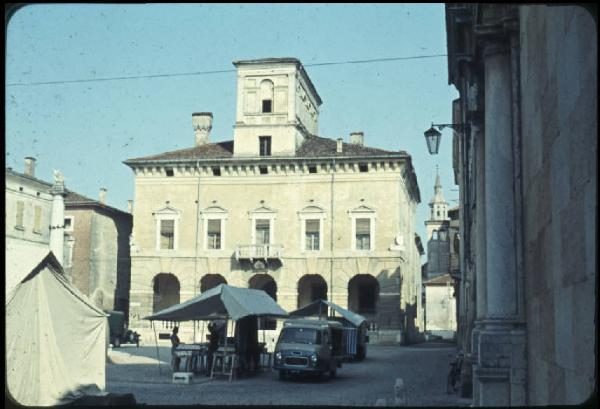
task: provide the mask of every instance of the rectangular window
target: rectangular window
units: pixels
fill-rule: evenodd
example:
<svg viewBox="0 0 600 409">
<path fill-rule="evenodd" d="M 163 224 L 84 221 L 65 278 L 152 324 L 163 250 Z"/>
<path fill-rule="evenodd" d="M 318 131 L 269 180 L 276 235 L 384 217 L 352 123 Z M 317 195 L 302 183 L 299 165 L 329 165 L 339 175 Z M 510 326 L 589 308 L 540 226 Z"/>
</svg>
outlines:
<svg viewBox="0 0 600 409">
<path fill-rule="evenodd" d="M 24 215 L 24 202 L 22 201 L 17 201 L 16 217 L 16 221 L 15 228 L 22 230 L 24 229 L 23 223 Z"/>
<path fill-rule="evenodd" d="M 317 173 L 317 166 L 315 165 L 309 165 L 308 167 L 309 173 Z"/>
<path fill-rule="evenodd" d="M 173 168 L 166 168 L 166 176 L 168 177 L 172 177 L 174 176 L 174 172 Z"/>
<path fill-rule="evenodd" d="M 34 211 L 34 225 L 33 232 L 36 233 L 41 233 L 41 213 L 42 211 L 41 206 L 35 206 Z"/>
<path fill-rule="evenodd" d="M 67 216 L 69 217 L 65 217 L 64 222 L 64 227 L 65 231 L 73 231 L 73 217 L 71 216 Z"/>
<path fill-rule="evenodd" d="M 312 220 L 305 220 L 305 250 L 320 250 L 320 231 L 319 233 L 320 225 L 320 219 L 316 219 Z"/>
<path fill-rule="evenodd" d="M 270 244 L 270 219 L 257 219 L 255 223 L 256 240 L 255 244 L 259 245 L 263 245 Z"/>
<path fill-rule="evenodd" d="M 370 250 L 370 224 L 371 220 L 367 218 L 363 219 L 356 219 L 356 250 Z"/>
<path fill-rule="evenodd" d="M 160 249 L 174 249 L 174 220 L 160 220 Z"/>
<path fill-rule="evenodd" d="M 259 155 L 262 156 L 271 156 L 271 136 L 260 136 L 259 139 Z"/>
<path fill-rule="evenodd" d="M 207 249 L 221 249 L 221 220 L 219 219 L 207 220 Z"/>
<path fill-rule="evenodd" d="M 368 164 L 366 163 L 359 163 L 359 171 L 362 172 L 368 172 Z"/>
<path fill-rule="evenodd" d="M 267 174 L 268 174 L 268 167 L 266 166 L 259 166 L 259 170 L 260 174 L 264 175 Z"/>
<path fill-rule="evenodd" d="M 271 113 L 272 111 L 272 100 L 268 99 L 264 99 L 266 100 L 262 100 L 262 112 L 265 113 Z"/>
<path fill-rule="evenodd" d="M 213 176 L 221 176 L 221 172 L 220 167 L 216 166 L 217 167 L 212 167 L 212 170 Z"/>
</svg>

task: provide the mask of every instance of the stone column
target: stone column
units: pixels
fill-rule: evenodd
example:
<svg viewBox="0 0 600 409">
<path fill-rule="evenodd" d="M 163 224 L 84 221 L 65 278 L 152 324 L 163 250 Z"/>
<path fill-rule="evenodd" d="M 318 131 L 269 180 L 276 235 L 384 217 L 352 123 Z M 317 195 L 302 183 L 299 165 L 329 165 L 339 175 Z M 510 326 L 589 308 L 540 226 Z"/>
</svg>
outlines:
<svg viewBox="0 0 600 409">
<path fill-rule="evenodd" d="M 513 166 L 511 80 L 509 46 L 503 42 L 493 42 L 485 48 L 485 87 L 486 91 L 485 132 L 486 137 L 484 170 L 485 174 L 485 217 L 486 231 L 485 250 L 486 254 L 487 290 L 486 317 L 490 319 L 513 318 L 516 314 L 516 269 L 514 239 L 515 235 L 514 222 L 514 179 Z"/>
<path fill-rule="evenodd" d="M 485 135 L 482 128 L 475 124 L 471 124 L 471 131 L 474 137 L 475 163 L 475 185 L 474 183 L 476 205 L 475 212 L 475 238 L 474 242 L 475 252 L 475 292 L 476 290 L 475 302 L 476 318 L 471 336 L 471 357 L 473 364 L 473 370 L 478 369 L 478 351 L 479 337 L 482 325 L 482 321 L 486 315 L 487 291 L 486 284 L 486 261 L 485 254 L 486 248 L 485 241 L 485 175 Z M 479 393 L 479 382 L 473 382 L 473 396 L 476 397 Z"/>
<path fill-rule="evenodd" d="M 515 195 L 514 178 L 512 94 L 510 49 L 508 42 L 493 39 L 486 44 L 484 51 L 485 81 L 485 161 L 484 165 L 485 183 L 485 288 L 486 292 L 485 313 L 478 341 L 478 362 L 475 369 L 475 387 L 477 394 L 474 398 L 475 405 L 492 406 L 525 405 L 524 374 L 524 334 L 517 324 L 518 305 L 516 252 L 515 245 Z"/>
<path fill-rule="evenodd" d="M 51 193 L 53 198 L 50 225 L 50 240 L 49 247 L 62 266 L 63 264 L 64 242 L 64 194 L 65 196 L 64 180 L 61 172 L 56 170 L 54 172 L 54 183 L 51 189 Z"/>
<path fill-rule="evenodd" d="M 475 137 L 475 166 L 476 170 L 475 183 L 476 199 L 477 203 L 475 211 L 475 216 L 476 224 L 475 228 L 476 232 L 475 252 L 476 278 L 476 318 L 478 321 L 484 318 L 486 314 L 487 293 L 485 267 L 486 269 L 486 244 L 484 239 L 486 230 L 485 217 L 485 161 L 485 135 L 480 127 L 475 125 L 471 127 Z"/>
</svg>

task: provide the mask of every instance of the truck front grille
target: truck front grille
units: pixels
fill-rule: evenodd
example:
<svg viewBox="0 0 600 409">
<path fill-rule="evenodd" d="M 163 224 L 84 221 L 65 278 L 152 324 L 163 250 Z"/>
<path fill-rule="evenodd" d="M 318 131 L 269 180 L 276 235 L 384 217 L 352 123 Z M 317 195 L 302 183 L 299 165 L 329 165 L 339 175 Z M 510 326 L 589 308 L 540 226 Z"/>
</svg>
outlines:
<svg viewBox="0 0 600 409">
<path fill-rule="evenodd" d="M 285 360 L 285 364 L 287 365 L 304 366 L 308 366 L 308 358 L 304 357 L 286 357 Z"/>
</svg>

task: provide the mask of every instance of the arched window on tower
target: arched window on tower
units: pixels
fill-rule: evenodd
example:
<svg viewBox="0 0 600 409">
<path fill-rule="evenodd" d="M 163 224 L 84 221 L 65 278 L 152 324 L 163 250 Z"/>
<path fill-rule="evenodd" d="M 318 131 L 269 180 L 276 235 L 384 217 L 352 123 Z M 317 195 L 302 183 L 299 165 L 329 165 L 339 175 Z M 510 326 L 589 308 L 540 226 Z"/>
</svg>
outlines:
<svg viewBox="0 0 600 409">
<path fill-rule="evenodd" d="M 273 81 L 268 80 L 263 80 L 260 84 L 261 113 L 269 113 L 273 112 L 274 87 Z"/>
<path fill-rule="evenodd" d="M 439 240 L 443 241 L 447 240 L 447 231 L 445 229 L 441 229 L 439 232 Z"/>
</svg>

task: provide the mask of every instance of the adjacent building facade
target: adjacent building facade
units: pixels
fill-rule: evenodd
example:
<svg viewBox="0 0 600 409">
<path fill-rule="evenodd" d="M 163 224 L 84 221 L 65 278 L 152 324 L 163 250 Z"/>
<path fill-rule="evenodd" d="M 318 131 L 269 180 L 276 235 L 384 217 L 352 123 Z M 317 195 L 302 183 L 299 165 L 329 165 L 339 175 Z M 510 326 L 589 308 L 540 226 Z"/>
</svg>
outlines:
<svg viewBox="0 0 600 409">
<path fill-rule="evenodd" d="M 36 177 L 36 158 L 27 157 L 23 174 L 7 167 L 5 171 L 5 231 L 6 271 L 13 271 L 22 264 L 20 259 L 27 258 L 42 259 L 51 249 L 60 262 L 63 257 L 63 250 L 62 219 L 64 212 L 64 184 L 60 172 L 56 171 L 54 184 L 46 182 Z M 7 289 L 12 288 L 21 277 L 6 276 Z"/>
<path fill-rule="evenodd" d="M 35 159 L 28 156 L 25 160 L 25 169 L 23 173 L 6 168 L 6 271 L 18 271 L 23 259 L 42 259 L 51 250 L 62 265 L 67 278 L 100 309 L 128 312 L 130 269 L 129 243 L 132 227 L 132 215 L 104 204 L 103 196 L 107 190 L 102 189 L 100 201 L 93 200 L 66 189 L 62 175 L 59 171 L 54 171 L 54 184 L 35 177 Z M 17 280 L 23 277 L 7 277 L 7 288 L 14 287 L 12 280 Z"/>
<path fill-rule="evenodd" d="M 365 146 L 363 132 L 351 133 L 349 143 L 317 136 L 319 108 L 322 102 L 311 80 L 298 59 L 283 58 L 234 62 L 237 69 L 237 102 L 233 141 L 211 143 L 212 113 L 192 114 L 196 145 L 192 148 L 124 161 L 135 174 L 135 187 L 130 324 L 141 331 L 149 331 L 150 323 L 142 319 L 158 310 L 190 298 L 221 283 L 266 290 L 285 310 L 291 311 L 319 298 L 327 299 L 366 316 L 372 323 L 374 342 L 408 342 L 423 331 L 421 296 L 420 254 L 415 236 L 415 209 L 421 198 L 410 156 L 405 151 L 388 151 Z M 180 331 L 183 337 L 194 337 L 194 329 L 183 324 Z"/>
<path fill-rule="evenodd" d="M 132 214 L 110 206 L 105 203 L 106 189 L 101 188 L 98 201 L 67 190 L 65 197 L 65 214 L 64 218 L 65 246 L 63 265 L 65 272 L 70 278 L 73 284 L 98 307 L 104 310 L 116 310 L 128 313 L 130 277 L 130 250 L 129 241 L 132 230 Z"/>
<path fill-rule="evenodd" d="M 484 5 L 451 3 L 446 5 L 449 81 L 457 87 L 461 97 L 455 103 L 453 123 L 463 125 L 464 132 L 455 133 L 454 170 L 460 186 L 461 280 L 459 343 L 468 355 L 464 385 L 472 379 L 472 392 L 475 405 L 552 405 L 579 404 L 592 396 L 597 384 L 595 367 L 597 242 L 597 32 L 595 19 L 585 8 L 576 6 L 516 5 Z"/>
</svg>

